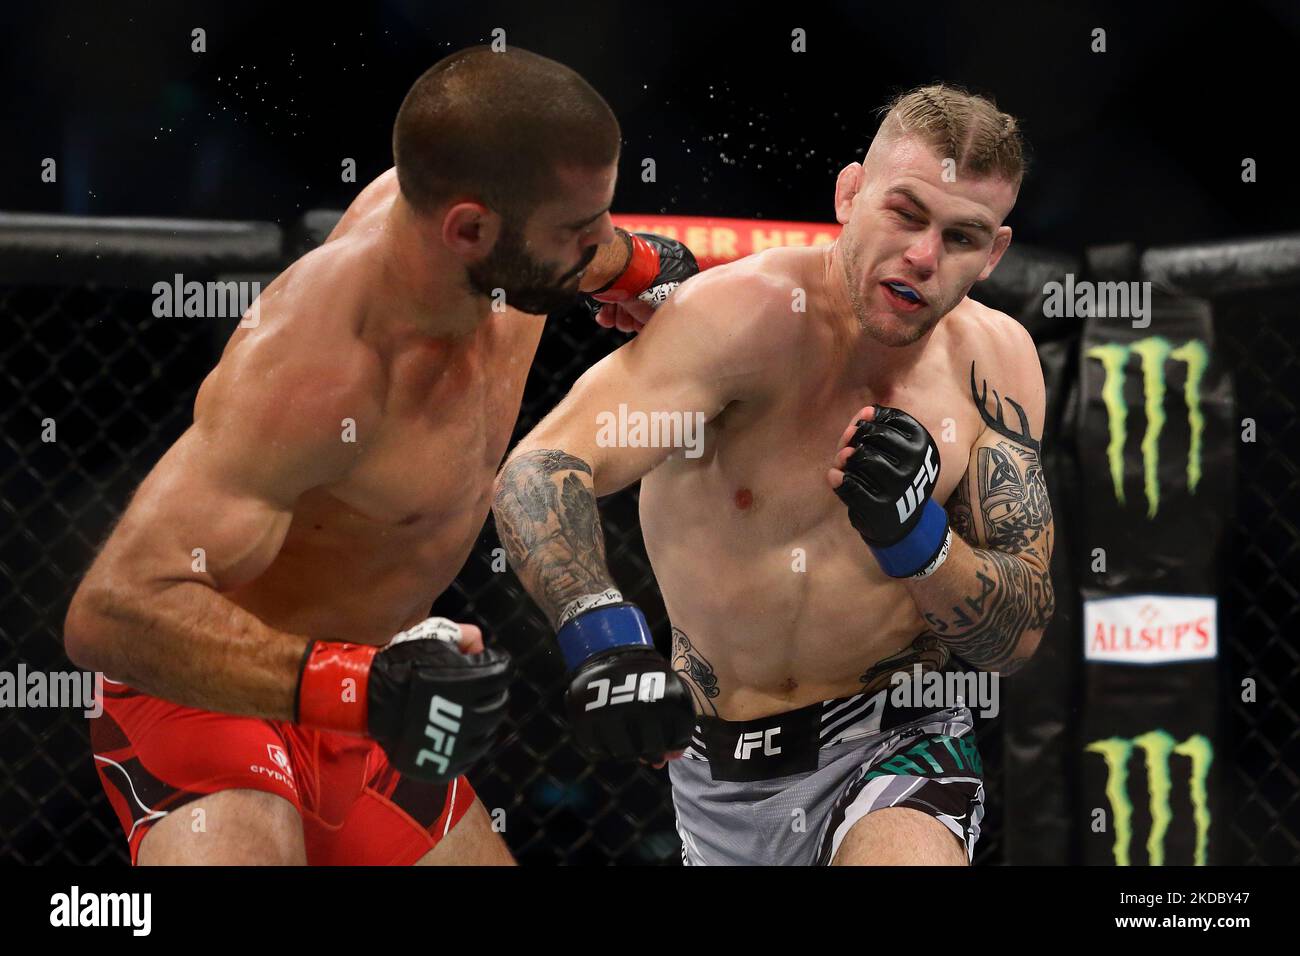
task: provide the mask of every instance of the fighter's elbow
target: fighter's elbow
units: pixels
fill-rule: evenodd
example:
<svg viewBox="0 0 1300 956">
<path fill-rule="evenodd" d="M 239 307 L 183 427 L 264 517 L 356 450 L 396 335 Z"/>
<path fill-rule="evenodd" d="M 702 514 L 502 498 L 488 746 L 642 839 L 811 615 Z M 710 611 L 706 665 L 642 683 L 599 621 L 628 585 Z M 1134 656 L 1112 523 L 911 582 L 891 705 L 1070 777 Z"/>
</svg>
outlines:
<svg viewBox="0 0 1300 956">
<path fill-rule="evenodd" d="M 522 480 L 527 481 L 539 477 L 550 480 L 555 476 L 567 472 L 577 472 L 593 478 L 601 456 L 592 454 L 587 447 L 577 448 L 574 442 L 564 441 L 560 437 L 534 433 L 524 438 L 507 457 L 494 482 L 494 488 L 498 493 L 503 489 L 508 489 Z"/>
<path fill-rule="evenodd" d="M 1003 677 L 1010 676 L 1023 669 L 1032 659 L 1037 651 L 1042 639 L 1044 631 L 1040 629 L 1024 631 L 1015 648 L 1014 654 L 997 669 Z"/>
<path fill-rule="evenodd" d="M 1043 586 L 1041 596 L 1036 603 L 1035 613 L 1032 619 L 1031 628 L 1038 632 L 1039 640 L 1055 616 L 1056 608 L 1056 598 L 1050 572 L 1043 574 Z"/>
<path fill-rule="evenodd" d="M 1020 645 L 1018 657 L 1022 661 L 1022 665 L 1032 659 L 1037 652 L 1043 637 L 1044 630 L 1037 630 L 1027 631 L 1023 637 Z"/>
<path fill-rule="evenodd" d="M 83 583 L 71 600 L 63 624 L 63 642 L 66 655 L 77 667 L 90 671 L 101 671 L 105 669 L 111 653 L 111 632 L 102 606 L 106 596 L 101 588 L 93 584 Z"/>
</svg>

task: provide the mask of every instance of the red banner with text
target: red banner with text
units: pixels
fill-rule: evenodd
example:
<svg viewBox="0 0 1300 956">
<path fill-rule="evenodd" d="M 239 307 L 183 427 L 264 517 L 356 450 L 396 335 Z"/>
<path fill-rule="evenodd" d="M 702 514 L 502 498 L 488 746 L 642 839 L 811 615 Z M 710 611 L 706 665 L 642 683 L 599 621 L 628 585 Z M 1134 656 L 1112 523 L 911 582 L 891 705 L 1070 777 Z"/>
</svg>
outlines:
<svg viewBox="0 0 1300 956">
<path fill-rule="evenodd" d="M 841 225 L 809 222 L 661 215 L 618 214 L 611 217 L 615 225 L 631 232 L 651 232 L 681 241 L 690 249 L 702 270 L 753 254 L 774 247 L 825 245 L 837 238 Z"/>
</svg>

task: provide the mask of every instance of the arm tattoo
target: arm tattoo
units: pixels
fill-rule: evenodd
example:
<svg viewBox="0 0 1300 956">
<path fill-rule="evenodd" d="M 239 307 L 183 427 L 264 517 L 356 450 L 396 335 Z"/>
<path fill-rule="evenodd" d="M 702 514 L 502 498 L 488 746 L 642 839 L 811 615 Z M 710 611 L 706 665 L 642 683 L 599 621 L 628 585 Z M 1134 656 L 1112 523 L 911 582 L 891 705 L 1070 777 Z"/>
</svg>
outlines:
<svg viewBox="0 0 1300 956">
<path fill-rule="evenodd" d="M 1040 443 L 1031 437 L 1027 416 L 1022 406 L 1008 396 L 1006 401 L 1016 413 L 1019 420 L 1019 430 L 1014 429 L 1007 425 L 1004 419 L 1002 400 L 994 389 L 995 411 L 994 415 L 990 415 L 985 406 L 989 389 L 987 380 L 981 381 L 982 389 L 977 389 L 975 378 L 975 364 L 972 359 L 970 374 L 970 385 L 973 400 L 986 425 L 999 433 L 1028 447 L 1036 453 L 1040 451 Z"/>
<path fill-rule="evenodd" d="M 1052 515 L 1042 468 L 1037 453 L 1013 441 L 1003 441 L 993 446 L 979 448 L 975 466 L 979 489 L 981 518 L 988 547 L 1016 555 L 1034 547 L 1042 536 L 1050 533 Z"/>
<path fill-rule="evenodd" d="M 712 666 L 694 647 L 686 634 L 678 628 L 672 627 L 672 665 L 675 671 L 682 676 L 692 693 L 697 713 L 705 714 L 716 717 L 718 712 L 713 700 L 720 692 L 717 679 Z"/>
<path fill-rule="evenodd" d="M 1036 569 L 1021 559 L 999 551 L 976 548 L 974 553 L 981 566 L 976 570 L 976 586 L 945 614 L 926 612 L 923 616 L 935 634 L 955 654 L 977 668 L 1011 674 L 1026 662 L 1026 658 L 1016 656 L 1015 652 L 1025 631 L 1043 629 L 1051 619 L 1055 606 L 1050 574 Z"/>
<path fill-rule="evenodd" d="M 509 462 L 498 477 L 493 509 L 502 542 L 509 561 L 525 587 L 554 624 L 564 607 L 576 598 L 614 587 L 607 566 L 591 470 L 587 463 L 560 450 L 547 449 L 523 453 Z"/>
<path fill-rule="evenodd" d="M 910 672 L 914 666 L 919 664 L 923 671 L 940 671 L 946 665 L 950 652 L 932 632 L 926 631 L 917 636 L 909 646 L 894 654 L 883 658 L 868 669 L 859 679 L 864 686 L 864 692 L 872 693 L 889 685 L 893 674 L 900 671 Z"/>
<path fill-rule="evenodd" d="M 945 506 L 952 531 L 973 547 L 979 547 L 978 538 L 969 496 L 967 477 L 963 475 Z"/>
<path fill-rule="evenodd" d="M 1054 615 L 1055 601 L 1049 567 L 1053 544 L 1053 517 L 1040 459 L 1040 443 L 1031 437 L 1026 413 L 1016 401 L 993 391 L 997 413 L 990 416 L 984 404 L 989 388 L 976 389 L 973 362 L 971 368 L 971 394 L 987 426 L 1006 439 L 977 449 L 968 474 L 958 484 L 946 507 L 953 531 L 971 545 L 980 566 L 964 597 L 947 612 L 923 614 L 933 631 L 951 651 L 975 667 L 1013 673 L 1028 660 L 1015 654 L 1024 632 L 1044 629 Z M 1019 419 L 1019 430 L 1005 423 L 1003 398 Z M 974 484 L 980 500 L 972 504 L 970 485 Z"/>
</svg>

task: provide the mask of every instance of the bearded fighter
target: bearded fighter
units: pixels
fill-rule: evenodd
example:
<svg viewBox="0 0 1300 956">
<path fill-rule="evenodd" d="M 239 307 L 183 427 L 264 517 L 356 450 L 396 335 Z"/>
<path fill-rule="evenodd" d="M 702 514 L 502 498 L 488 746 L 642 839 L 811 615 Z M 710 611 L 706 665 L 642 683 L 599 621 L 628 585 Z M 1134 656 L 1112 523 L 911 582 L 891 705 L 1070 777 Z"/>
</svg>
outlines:
<svg viewBox="0 0 1300 956">
<path fill-rule="evenodd" d="M 497 481 L 493 510 L 513 568 L 556 627 L 560 650 L 578 671 L 601 660 L 617 677 L 567 701 L 572 717 L 686 697 L 694 704 L 694 726 L 683 730 L 668 707 L 639 736 L 662 743 L 668 765 L 684 860 L 687 864 L 969 864 L 984 811 L 983 776 L 970 710 L 960 698 L 937 708 L 894 693 L 894 682 L 955 664 L 1010 675 L 1032 656 L 1053 613 L 1051 512 L 1040 459 L 1046 395 L 1034 342 L 1019 323 L 966 297 L 972 285 L 990 276 L 1012 240 L 1007 224 L 1024 172 L 1018 123 L 984 98 L 941 85 L 913 90 L 891 103 L 864 160 L 840 171 L 833 203 L 842 234 L 827 247 L 772 249 L 687 280 L 637 337 L 584 374 L 566 398 L 513 452 Z M 640 665 L 619 668 L 620 657 L 650 644 L 644 616 L 619 593 L 605 563 L 596 499 L 641 480 L 641 528 L 672 625 L 674 681 L 661 684 Z M 695 454 L 628 440 L 622 448 L 597 426 L 616 411 L 628 421 L 696 415 L 707 424 Z"/>
<path fill-rule="evenodd" d="M 65 624 L 66 650 L 75 663 L 108 676 L 104 712 L 90 728 L 98 773 L 127 836 L 133 864 L 381 864 L 510 863 L 510 855 L 463 774 L 488 749 L 506 706 L 509 661 L 474 628 L 426 615 L 466 559 L 487 516 L 493 479 L 507 448 L 546 313 L 573 304 L 580 289 L 658 300 L 694 262 L 670 241 L 615 232 L 609 217 L 620 145 L 619 125 L 603 98 L 572 70 L 532 53 L 474 48 L 447 57 L 418 79 L 403 101 L 392 133 L 395 167 L 364 188 L 323 245 L 288 267 L 261 296 L 198 391 L 193 423 L 145 478 L 72 600 Z"/>
</svg>

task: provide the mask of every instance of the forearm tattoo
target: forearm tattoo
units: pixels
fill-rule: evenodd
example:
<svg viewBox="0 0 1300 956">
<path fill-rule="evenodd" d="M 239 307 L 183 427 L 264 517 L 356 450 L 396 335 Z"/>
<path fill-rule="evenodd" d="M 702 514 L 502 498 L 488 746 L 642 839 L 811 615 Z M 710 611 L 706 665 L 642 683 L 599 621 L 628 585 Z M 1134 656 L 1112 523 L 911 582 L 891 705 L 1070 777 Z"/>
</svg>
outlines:
<svg viewBox="0 0 1300 956">
<path fill-rule="evenodd" d="M 509 561 L 529 594 L 534 598 L 552 623 L 556 623 L 563 608 L 573 600 L 614 586 L 606 565 L 605 550 L 590 465 L 560 450 L 547 449 L 524 453 L 510 461 L 499 476 L 493 505 L 498 531 Z"/>
<path fill-rule="evenodd" d="M 938 638 L 958 656 L 976 668 L 1012 674 L 1027 662 L 1027 658 L 1016 656 L 1016 650 L 1025 631 L 1044 629 L 1055 611 L 1054 595 L 1049 573 L 1035 569 L 1025 561 L 999 551 L 975 548 L 974 553 L 979 563 L 974 590 L 943 614 L 927 612 L 922 616 Z"/>
<path fill-rule="evenodd" d="M 672 665 L 675 671 L 682 676 L 692 693 L 697 713 L 716 717 L 718 713 L 717 708 L 713 701 L 720 693 L 718 681 L 711 664 L 694 647 L 686 634 L 678 628 L 673 627 Z"/>
<path fill-rule="evenodd" d="M 1031 437 L 1025 410 L 1012 399 L 993 392 L 995 411 L 991 415 L 986 407 L 989 385 L 977 389 L 972 362 L 970 391 L 986 425 L 1004 438 L 993 445 L 979 447 L 967 475 L 958 484 L 946 507 L 953 531 L 971 545 L 979 565 L 967 594 L 947 612 L 923 614 L 935 634 L 958 656 L 975 667 L 1012 673 L 1028 660 L 1014 654 L 1025 631 L 1045 629 L 1054 614 L 1055 600 L 1050 574 L 1050 562 L 1053 546 L 1053 518 L 1040 459 L 1040 443 Z M 1003 412 L 1003 398 L 1019 417 L 1018 428 L 1007 424 Z M 972 483 L 978 495 L 977 505 L 970 500 Z"/>
</svg>

